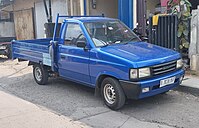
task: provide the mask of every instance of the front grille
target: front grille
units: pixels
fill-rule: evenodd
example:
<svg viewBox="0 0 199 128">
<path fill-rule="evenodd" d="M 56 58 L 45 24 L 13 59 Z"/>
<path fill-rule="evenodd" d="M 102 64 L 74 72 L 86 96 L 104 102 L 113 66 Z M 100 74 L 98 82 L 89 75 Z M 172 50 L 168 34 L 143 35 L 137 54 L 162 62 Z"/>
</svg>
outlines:
<svg viewBox="0 0 199 128">
<path fill-rule="evenodd" d="M 152 66 L 152 68 L 151 68 L 153 76 L 154 76 L 166 73 L 176 70 L 176 61 L 171 61 L 173 62 L 169 62 L 158 65 Z"/>
</svg>

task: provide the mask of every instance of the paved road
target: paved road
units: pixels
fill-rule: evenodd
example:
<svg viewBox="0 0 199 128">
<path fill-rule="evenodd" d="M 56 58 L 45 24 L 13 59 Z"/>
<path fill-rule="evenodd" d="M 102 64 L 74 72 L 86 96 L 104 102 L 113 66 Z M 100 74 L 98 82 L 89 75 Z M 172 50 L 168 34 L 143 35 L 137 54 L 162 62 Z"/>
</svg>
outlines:
<svg viewBox="0 0 199 128">
<path fill-rule="evenodd" d="M 58 113 L 67 116 L 76 120 L 87 124 L 94 127 L 104 128 L 109 127 L 109 128 L 118 127 L 126 128 L 130 127 L 134 127 L 138 128 L 147 127 L 153 128 L 154 127 L 161 127 L 168 128 L 166 127 L 189 128 L 197 128 L 199 124 L 199 97 L 189 94 L 177 91 L 171 91 L 164 95 L 160 95 L 153 97 L 137 101 L 132 100 L 128 101 L 124 108 L 119 111 L 112 111 L 105 106 L 102 101 L 99 97 L 94 97 L 94 90 L 62 79 L 51 79 L 48 85 L 44 86 L 37 85 L 34 81 L 32 74 L 32 68 L 27 66 L 27 62 L 8 61 L 4 59 L 0 59 L 0 89 L 13 94 L 21 98 L 36 104 L 40 105 L 57 112 Z"/>
</svg>

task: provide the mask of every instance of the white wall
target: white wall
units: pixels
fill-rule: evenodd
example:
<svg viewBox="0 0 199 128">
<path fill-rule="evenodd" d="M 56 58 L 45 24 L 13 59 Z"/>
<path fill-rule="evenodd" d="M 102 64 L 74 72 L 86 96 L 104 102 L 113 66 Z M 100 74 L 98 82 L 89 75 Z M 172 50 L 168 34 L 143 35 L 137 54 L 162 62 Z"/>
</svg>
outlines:
<svg viewBox="0 0 199 128">
<path fill-rule="evenodd" d="M 192 54 L 193 55 L 199 54 L 199 35 L 198 37 L 199 33 L 199 9 L 194 10 L 192 11 L 191 26 L 191 38 L 189 50 L 189 56 L 191 59 Z"/>
<path fill-rule="evenodd" d="M 199 6 L 198 9 L 194 10 L 192 10 L 191 26 L 191 37 L 189 50 L 190 66 L 191 70 L 195 71 L 199 71 L 199 35 L 198 37 L 199 33 Z"/>
<path fill-rule="evenodd" d="M 0 22 L 0 37 L 15 37 L 14 23 L 12 22 Z"/>
<path fill-rule="evenodd" d="M 36 2 L 35 5 L 35 14 L 36 20 L 35 18 L 36 22 L 36 37 L 38 38 L 42 38 L 46 37 L 44 35 L 44 25 L 47 21 L 47 19 L 44 6 L 43 2 Z M 67 4 L 65 0 L 53 0 L 52 3 L 52 10 L 53 18 L 53 22 L 55 22 L 57 14 L 58 13 L 60 13 L 60 15 L 68 15 L 68 8 Z"/>
<path fill-rule="evenodd" d="M 44 23 L 48 22 L 47 21 L 47 20 L 46 16 L 43 2 L 36 2 L 35 5 L 35 25 L 36 29 L 35 27 L 36 33 L 36 38 L 43 38 L 44 36 Z"/>
<path fill-rule="evenodd" d="M 57 20 L 56 19 L 57 13 L 59 13 L 61 15 L 68 15 L 68 6 L 66 0 L 53 0 L 52 3 L 52 7 L 53 17 L 53 21 Z"/>
</svg>

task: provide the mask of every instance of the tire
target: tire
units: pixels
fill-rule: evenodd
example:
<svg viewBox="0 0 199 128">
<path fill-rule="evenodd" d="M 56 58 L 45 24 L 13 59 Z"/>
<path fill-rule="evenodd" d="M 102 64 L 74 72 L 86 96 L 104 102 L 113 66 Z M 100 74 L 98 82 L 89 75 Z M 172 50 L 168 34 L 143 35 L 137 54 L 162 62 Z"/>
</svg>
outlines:
<svg viewBox="0 0 199 128">
<path fill-rule="evenodd" d="M 6 48 L 6 55 L 8 59 L 12 59 L 12 56 L 11 45 L 7 45 Z"/>
<path fill-rule="evenodd" d="M 118 80 L 115 79 L 110 77 L 108 77 L 104 79 L 101 85 L 101 94 L 105 104 L 111 109 L 113 110 L 117 110 L 123 107 L 125 103 L 126 99 L 126 97 L 118 81 Z"/>
<path fill-rule="evenodd" d="M 7 58 L 10 59 L 12 59 L 12 54 L 10 50 L 8 54 L 7 53 Z"/>
<path fill-rule="evenodd" d="M 38 64 L 37 65 L 33 65 L 33 75 L 35 80 L 37 84 L 42 85 L 46 85 L 48 81 L 48 76 L 49 74 L 47 68 L 45 68 L 45 67 Z"/>
</svg>

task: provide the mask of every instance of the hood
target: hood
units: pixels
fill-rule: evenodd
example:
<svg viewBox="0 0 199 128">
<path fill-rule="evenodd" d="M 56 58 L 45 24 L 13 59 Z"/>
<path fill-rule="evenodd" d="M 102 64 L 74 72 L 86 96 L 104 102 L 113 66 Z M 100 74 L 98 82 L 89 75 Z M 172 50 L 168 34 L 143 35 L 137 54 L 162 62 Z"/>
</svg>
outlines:
<svg viewBox="0 0 199 128">
<path fill-rule="evenodd" d="M 127 44 L 121 44 L 111 45 L 106 47 L 102 47 L 100 50 L 104 52 L 106 52 L 115 56 L 122 57 L 122 58 L 132 62 L 132 63 L 136 63 L 138 68 L 141 67 L 149 66 L 167 62 L 175 60 L 180 58 L 181 57 L 179 53 L 175 51 L 165 48 L 151 44 L 143 42 L 131 42 Z"/>
</svg>

